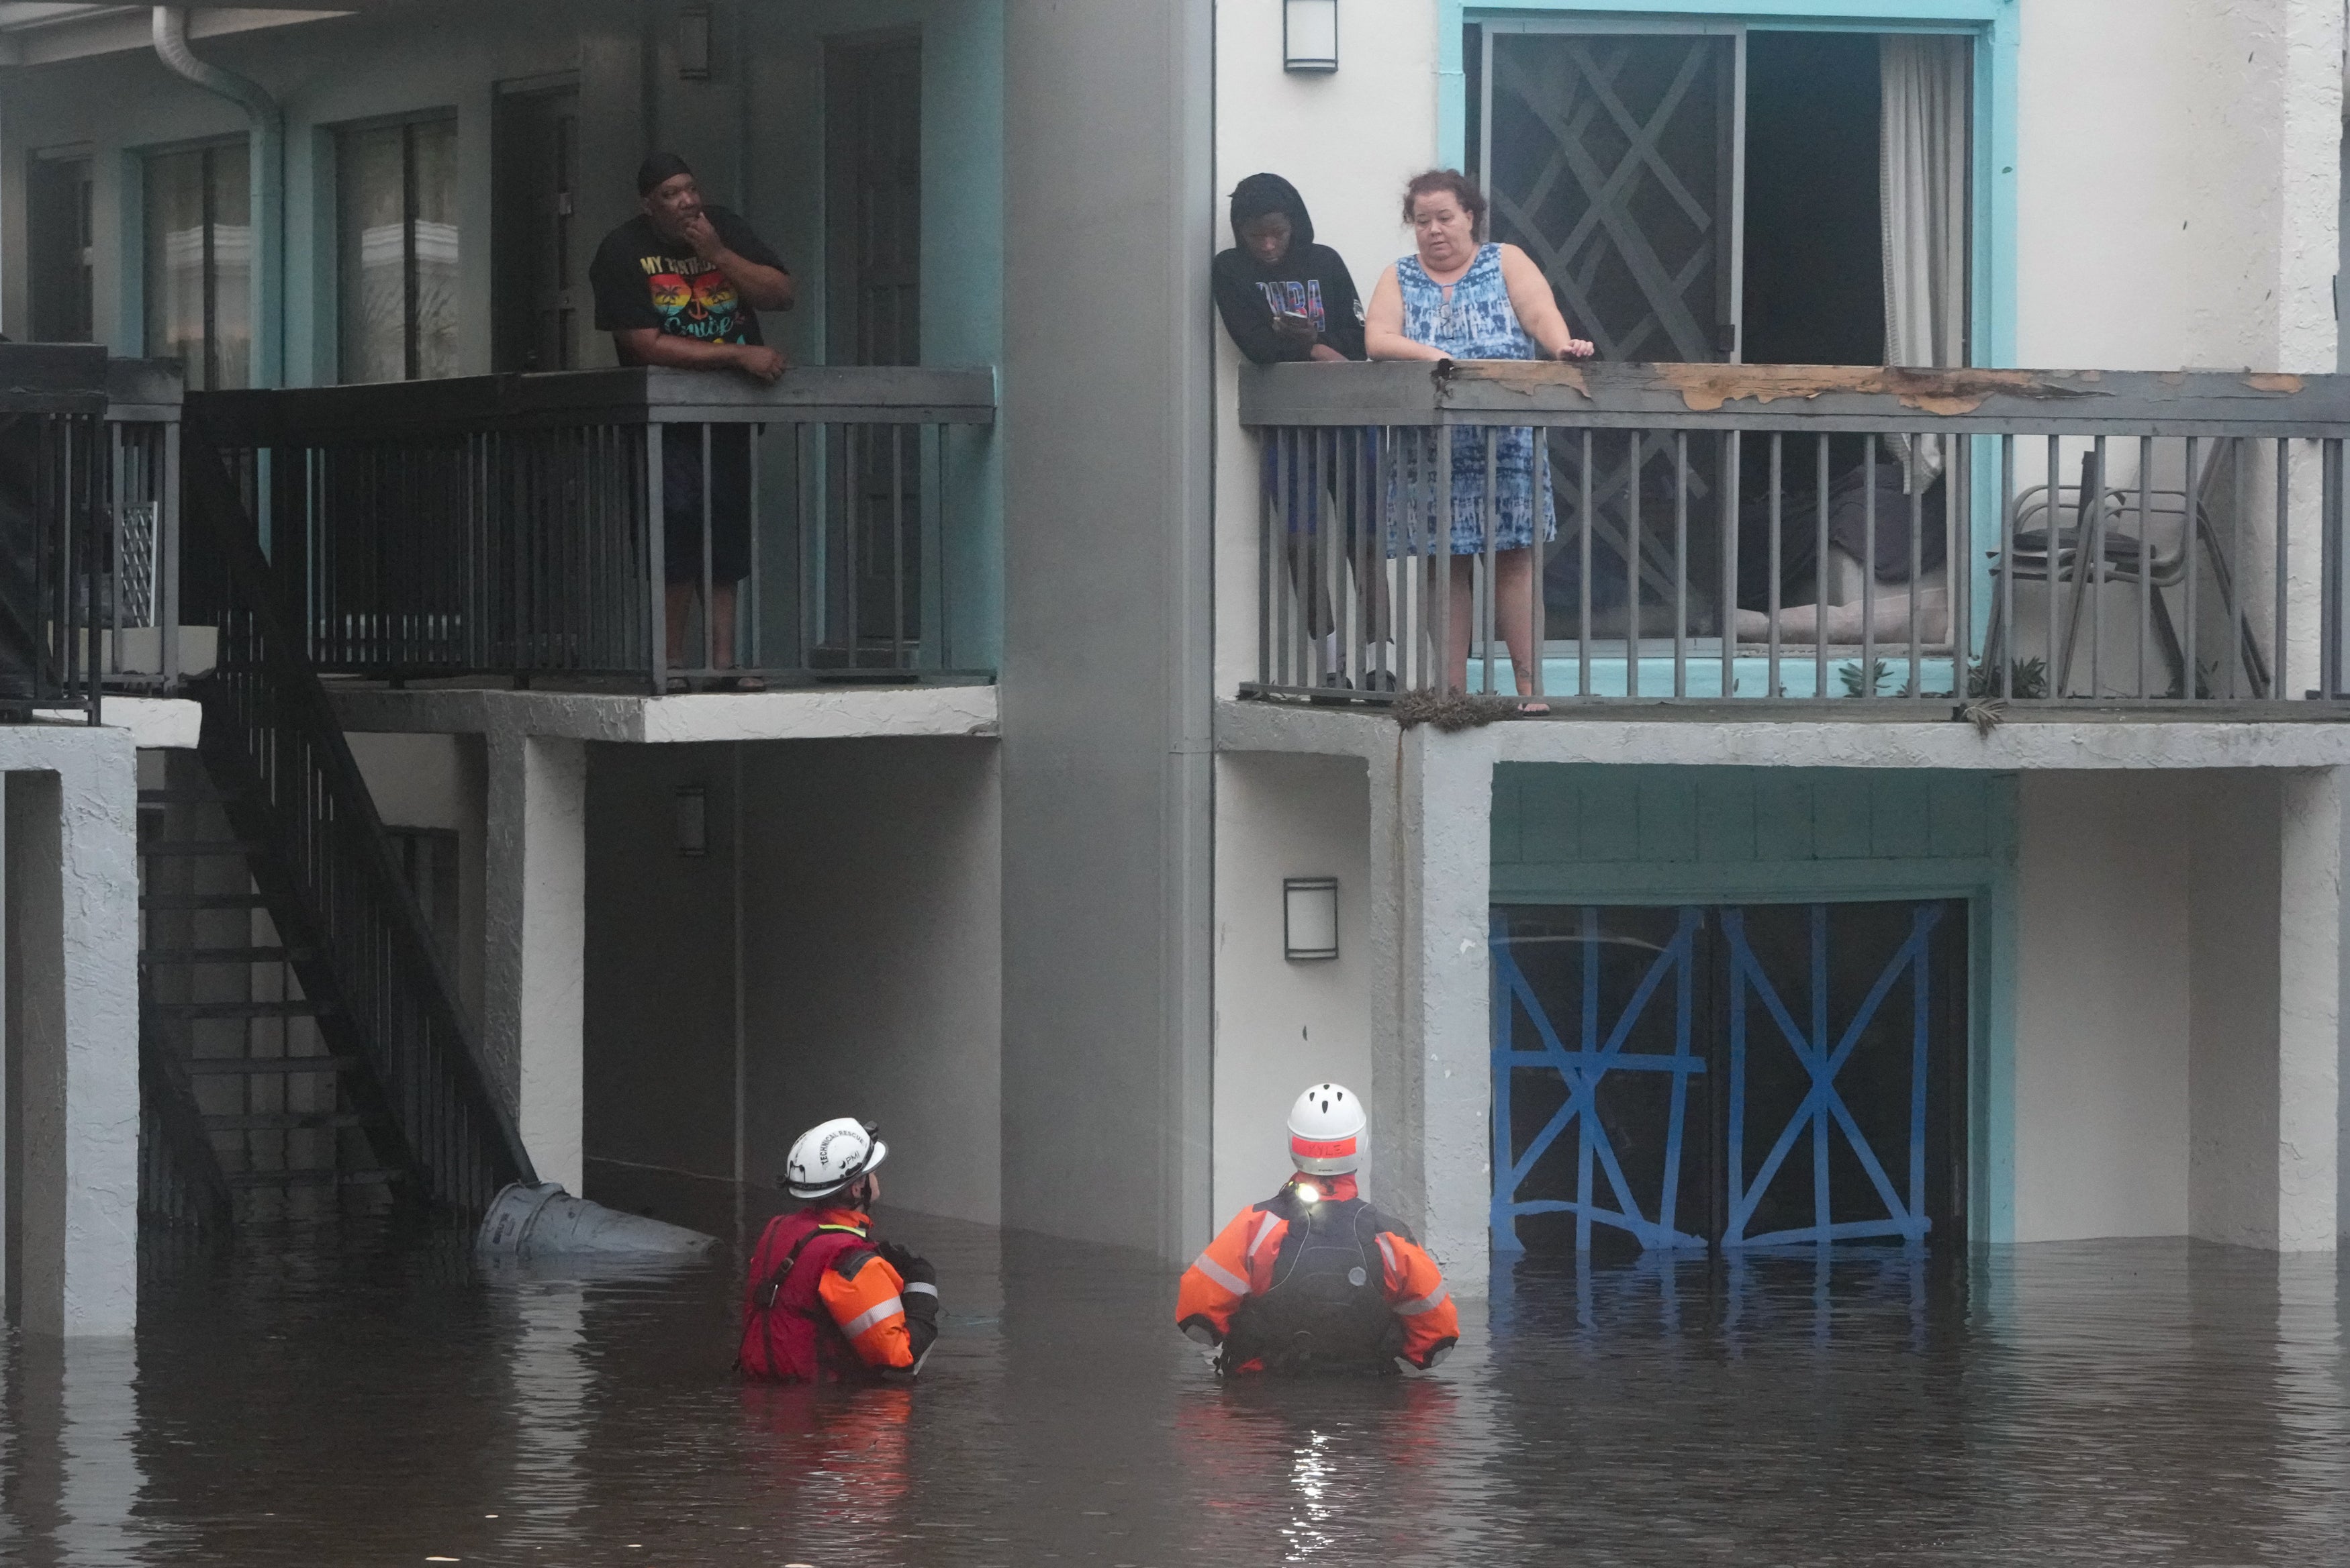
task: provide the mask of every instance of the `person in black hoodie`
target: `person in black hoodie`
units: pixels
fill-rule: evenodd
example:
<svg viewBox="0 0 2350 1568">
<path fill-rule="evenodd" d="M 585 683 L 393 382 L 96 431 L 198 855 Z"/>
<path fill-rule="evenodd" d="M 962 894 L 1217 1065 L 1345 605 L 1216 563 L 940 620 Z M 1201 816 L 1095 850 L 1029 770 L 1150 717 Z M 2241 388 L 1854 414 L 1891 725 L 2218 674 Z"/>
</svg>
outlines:
<svg viewBox="0 0 2350 1568">
<path fill-rule="evenodd" d="M 1231 223 L 1236 244 L 1214 257 L 1211 286 L 1220 314 L 1236 346 L 1254 363 L 1366 358 L 1362 303 L 1346 264 L 1334 249 L 1315 243 L 1312 220 L 1295 187 L 1277 174 L 1257 173 L 1242 181 L 1231 196 Z"/>
<path fill-rule="evenodd" d="M 1295 187 L 1278 174 L 1262 172 L 1243 179 L 1231 196 L 1230 217 L 1235 245 L 1215 255 L 1211 271 L 1213 298 L 1236 348 L 1255 363 L 1366 360 L 1362 302 L 1347 265 L 1335 250 L 1315 242 L 1312 218 Z M 1293 475 L 1287 506 L 1289 561 L 1294 582 L 1313 584 L 1305 598 L 1306 631 L 1322 644 L 1317 659 L 1321 685 L 1351 686 L 1330 603 L 1326 563 L 1316 562 L 1314 541 L 1324 496 Z M 1378 466 L 1374 431 L 1345 430 L 1335 432 L 1334 449 L 1322 454 L 1326 472 L 1353 470 L 1346 542 L 1349 557 L 1359 557 L 1366 543 L 1359 524 L 1371 514 Z M 1377 641 L 1388 638 L 1385 573 L 1357 558 L 1356 576 L 1367 588 L 1366 638 Z M 1392 664 L 1366 651 L 1362 686 L 1393 688 Z M 1265 442 L 1264 484 L 1277 493 L 1284 454 L 1275 440 Z M 1286 458 L 1301 472 L 1310 472 L 1314 455 L 1301 444 Z"/>
</svg>

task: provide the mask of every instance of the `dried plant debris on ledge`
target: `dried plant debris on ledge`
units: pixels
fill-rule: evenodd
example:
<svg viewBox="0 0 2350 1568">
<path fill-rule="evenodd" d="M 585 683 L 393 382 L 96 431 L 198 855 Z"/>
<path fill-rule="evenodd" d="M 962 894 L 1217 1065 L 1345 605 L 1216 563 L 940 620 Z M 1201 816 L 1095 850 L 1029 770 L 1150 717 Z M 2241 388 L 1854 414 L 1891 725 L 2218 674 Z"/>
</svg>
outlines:
<svg viewBox="0 0 2350 1568">
<path fill-rule="evenodd" d="M 1960 720 L 1972 724 L 1980 734 L 1987 736 L 2005 720 L 2007 703 L 2002 699 L 1977 697 L 1969 700 L 1960 706 L 1955 716 Z"/>
<path fill-rule="evenodd" d="M 1444 693 L 1422 690 L 1399 695 L 1389 711 L 1404 729 L 1430 723 L 1444 732 L 1455 732 L 1515 716 L 1519 706 L 1517 699 L 1497 696 Z"/>
</svg>

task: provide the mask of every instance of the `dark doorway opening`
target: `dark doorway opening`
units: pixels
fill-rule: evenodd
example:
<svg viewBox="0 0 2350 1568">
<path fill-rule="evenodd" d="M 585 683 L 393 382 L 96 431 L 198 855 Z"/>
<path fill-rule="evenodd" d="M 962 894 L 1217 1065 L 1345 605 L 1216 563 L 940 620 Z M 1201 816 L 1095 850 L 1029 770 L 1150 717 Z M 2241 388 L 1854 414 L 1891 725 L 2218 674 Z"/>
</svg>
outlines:
<svg viewBox="0 0 2350 1568">
<path fill-rule="evenodd" d="M 88 342 L 94 337 L 93 215 L 94 212 L 92 163 L 88 158 L 36 156 L 29 162 L 26 192 L 31 337 L 41 342 Z"/>
<path fill-rule="evenodd" d="M 1748 36 L 1744 262 L 1744 360 L 1752 364 L 1878 365 L 1885 356 L 1885 280 L 1879 161 L 1881 109 L 1880 39 L 1870 33 L 1757 31 Z"/>
<path fill-rule="evenodd" d="M 579 280 L 575 217 L 580 172 L 579 100 L 577 87 L 563 86 L 501 93 L 493 129 L 493 181 L 494 365 L 498 371 L 569 370 L 581 363 L 583 288 Z"/>
<path fill-rule="evenodd" d="M 832 365 L 910 366 L 920 363 L 921 51 L 918 36 L 835 42 L 826 59 L 827 141 L 826 358 Z M 828 625 L 856 628 L 840 650 L 853 667 L 869 650 L 922 637 L 923 439 L 918 428 L 891 425 L 842 430 L 840 460 L 853 483 L 841 490 L 841 514 L 832 522 L 834 546 L 851 566 L 834 592 L 843 601 L 831 607 Z"/>
<path fill-rule="evenodd" d="M 1949 1245 L 1964 1242 L 1968 908 L 1962 901 L 1672 908 L 1512 906 L 1493 909 L 1495 1220 L 1532 1252 L 1762 1248 L 1847 1241 Z"/>
<path fill-rule="evenodd" d="M 912 365 L 920 360 L 920 45 L 911 37 L 834 45 L 827 58 L 827 359 L 834 365 Z"/>
</svg>

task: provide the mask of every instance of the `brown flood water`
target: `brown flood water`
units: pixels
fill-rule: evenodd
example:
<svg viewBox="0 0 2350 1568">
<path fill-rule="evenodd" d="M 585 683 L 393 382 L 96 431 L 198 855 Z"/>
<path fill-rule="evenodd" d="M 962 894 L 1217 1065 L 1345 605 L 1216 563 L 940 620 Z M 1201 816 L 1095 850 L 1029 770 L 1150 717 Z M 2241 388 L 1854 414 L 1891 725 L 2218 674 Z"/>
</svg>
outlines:
<svg viewBox="0 0 2350 1568">
<path fill-rule="evenodd" d="M 1221 1386 L 1169 1324 L 1174 1272 L 1137 1254 L 886 1213 L 883 1223 L 938 1262 L 946 1326 L 918 1390 L 744 1389 L 731 1378 L 733 1258 L 673 1272 L 481 1270 L 458 1239 L 409 1236 L 335 1251 L 151 1254 L 136 1345 L 6 1344 L 0 1364 L 0 1562 L 15 1564 L 556 1564 L 1367 1563 L 2350 1563 L 2350 1397 L 2337 1264 L 2156 1241 L 2010 1249 L 1955 1269 L 1866 1251 L 1722 1263 L 1522 1264 L 1467 1312 L 1462 1350 L 1433 1377 Z"/>
</svg>

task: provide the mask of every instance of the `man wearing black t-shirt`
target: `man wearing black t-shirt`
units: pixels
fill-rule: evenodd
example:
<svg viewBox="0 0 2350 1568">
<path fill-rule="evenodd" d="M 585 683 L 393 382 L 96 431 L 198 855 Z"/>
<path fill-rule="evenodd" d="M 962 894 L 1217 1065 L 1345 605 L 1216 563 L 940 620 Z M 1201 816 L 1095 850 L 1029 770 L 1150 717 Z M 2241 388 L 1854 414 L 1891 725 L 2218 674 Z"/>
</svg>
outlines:
<svg viewBox="0 0 2350 1568">
<path fill-rule="evenodd" d="M 772 251 L 739 215 L 705 202 L 691 168 L 673 153 L 649 158 L 637 176 L 643 212 L 606 236 L 589 268 L 598 329 L 610 332 L 622 364 L 738 371 L 770 385 L 786 370 L 784 357 L 764 345 L 756 311 L 790 308 L 795 297 L 793 279 Z M 712 589 L 709 609 L 711 661 L 721 670 L 734 664 L 736 585 L 749 571 L 749 427 L 736 423 L 710 426 L 707 560 L 705 564 L 702 426 L 674 424 L 665 430 L 663 469 L 667 650 L 669 668 L 682 666 L 685 621 L 706 566 Z M 736 689 L 756 688 L 755 677 L 733 680 Z M 683 691 L 683 680 L 671 678 L 670 690 Z"/>
</svg>

